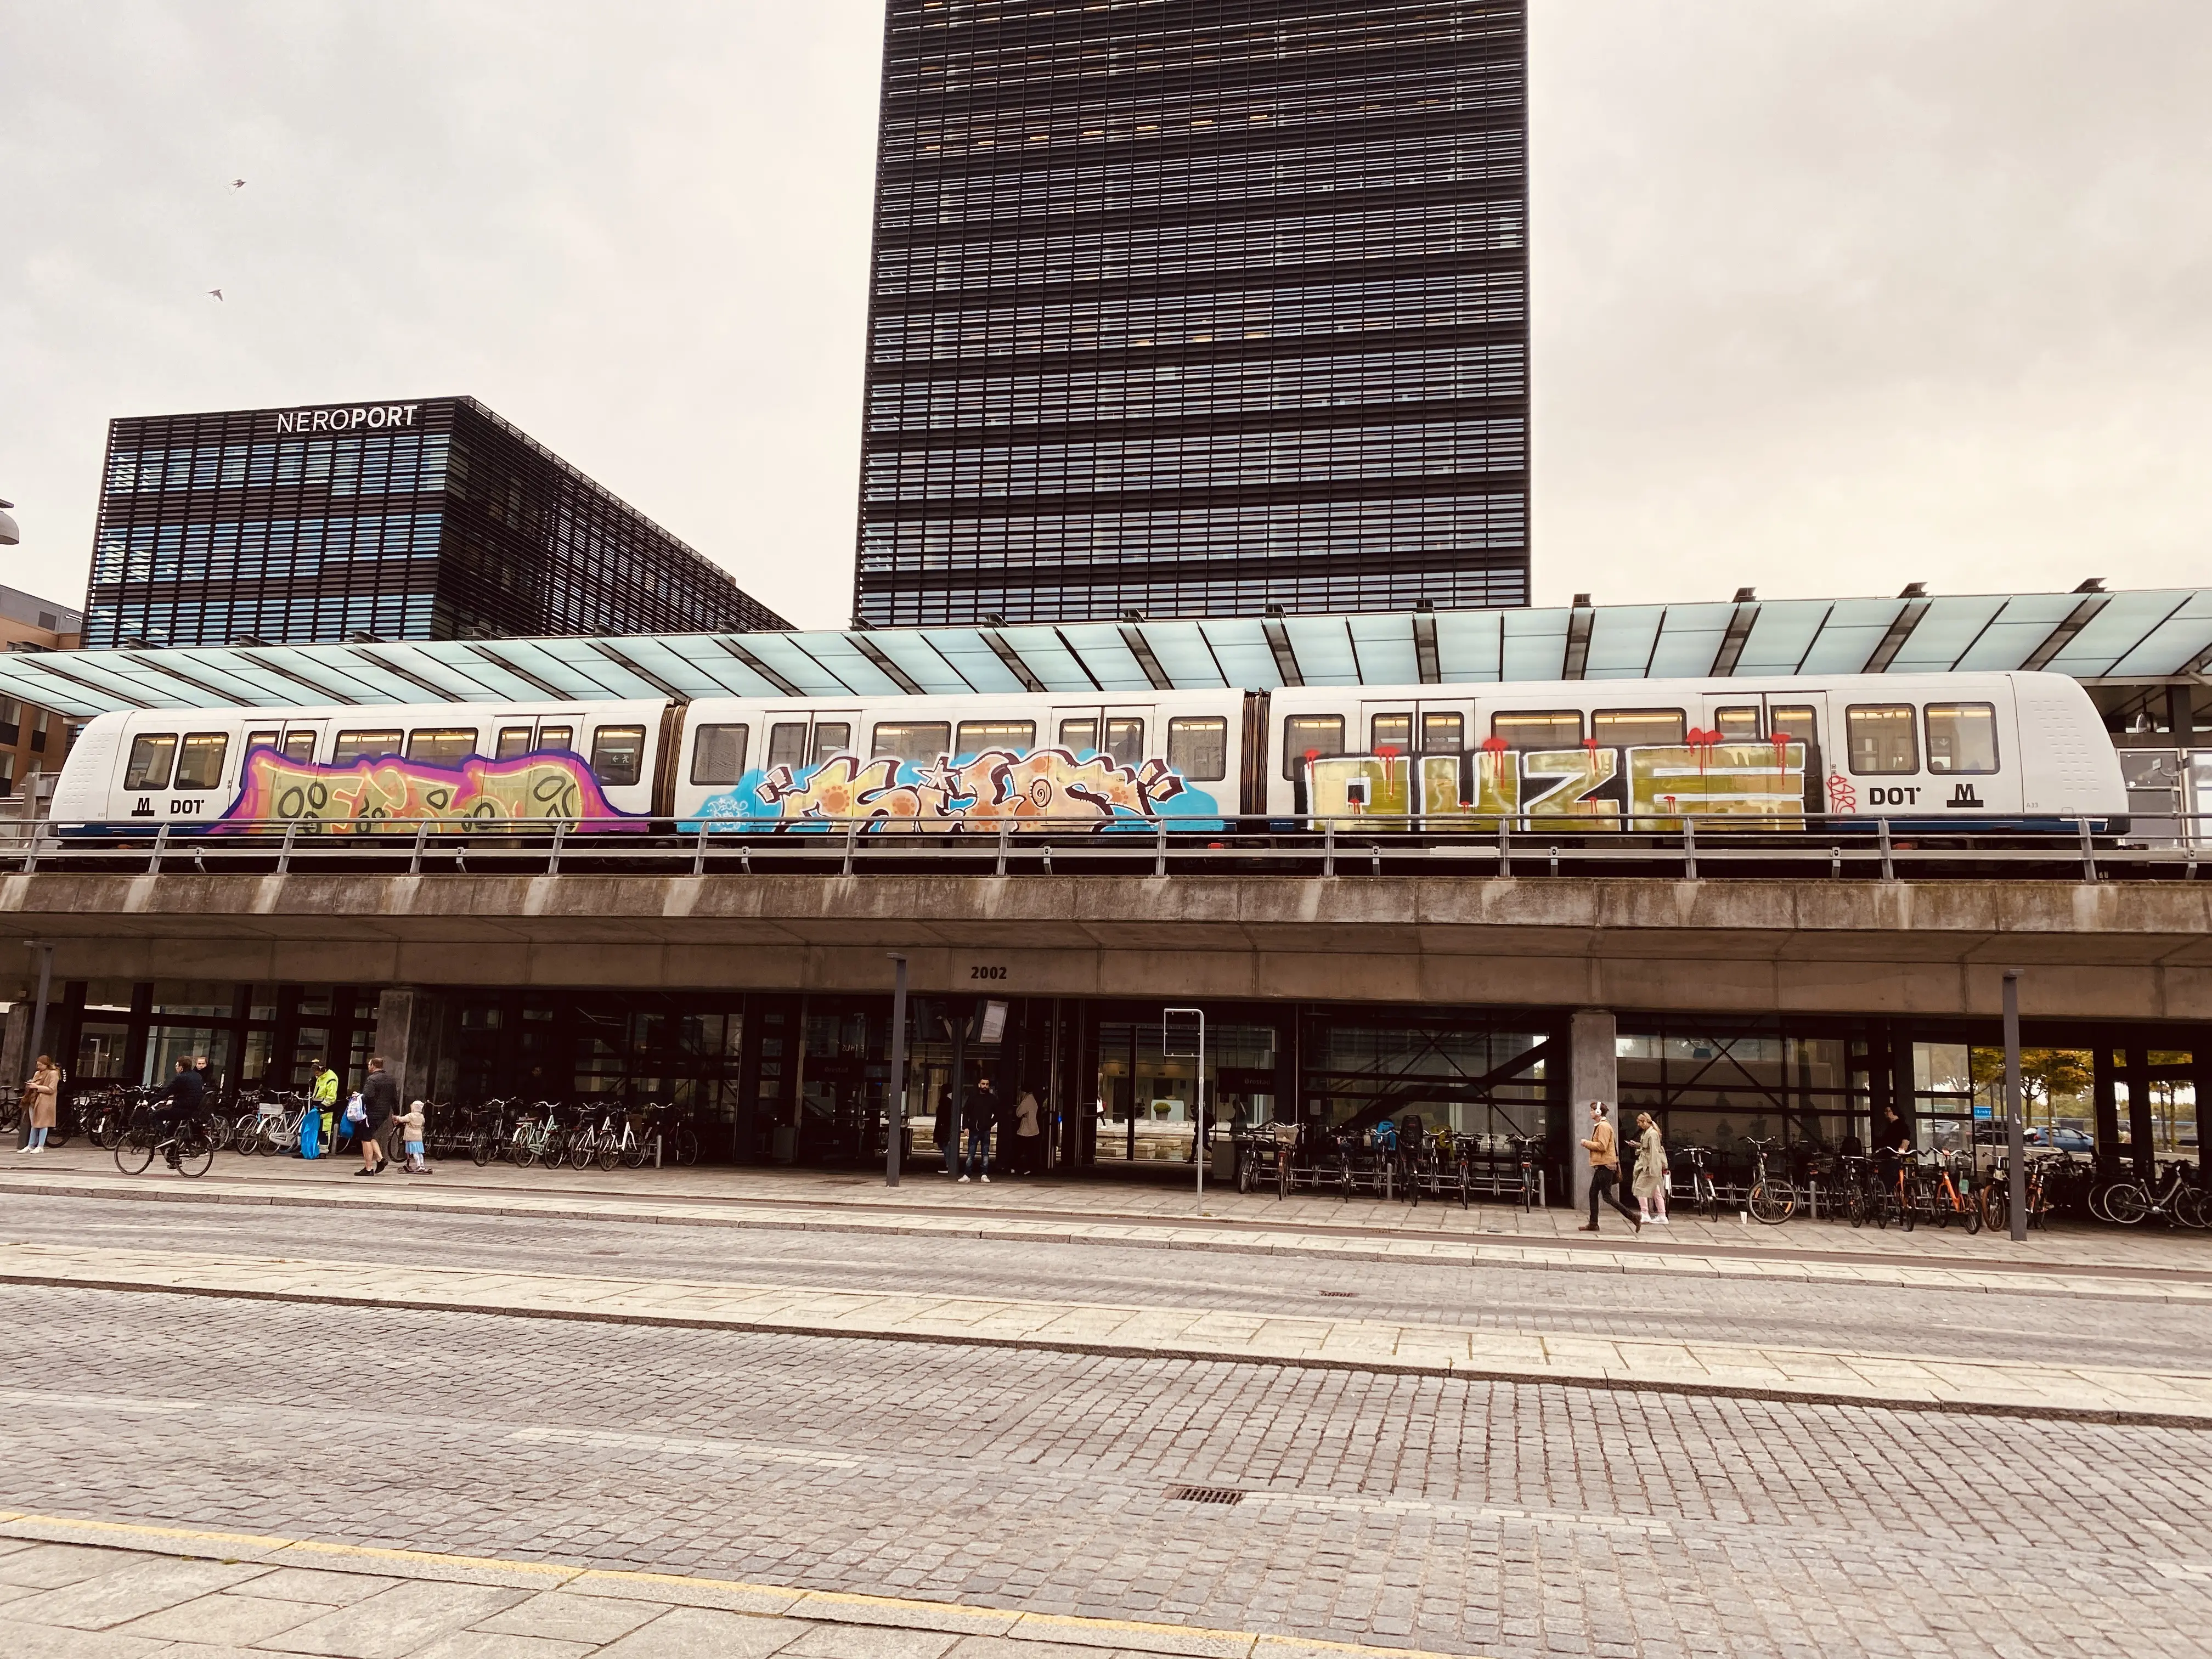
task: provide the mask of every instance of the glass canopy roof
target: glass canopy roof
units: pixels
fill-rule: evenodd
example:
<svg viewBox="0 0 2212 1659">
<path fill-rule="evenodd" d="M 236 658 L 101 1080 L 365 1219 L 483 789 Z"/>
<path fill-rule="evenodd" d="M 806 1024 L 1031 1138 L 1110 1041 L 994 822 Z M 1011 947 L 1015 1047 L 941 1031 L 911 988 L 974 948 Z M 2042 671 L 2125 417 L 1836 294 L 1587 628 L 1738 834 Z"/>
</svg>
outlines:
<svg viewBox="0 0 2212 1659">
<path fill-rule="evenodd" d="M 2157 680 L 2212 671 L 2212 589 L 1830 599 L 989 627 L 153 649 L 0 654 L 0 691 L 74 717 L 130 708 L 739 696 L 864 696 L 1024 690 L 1107 694 L 1163 690 L 1652 678 L 2047 668 L 2087 680 Z"/>
</svg>

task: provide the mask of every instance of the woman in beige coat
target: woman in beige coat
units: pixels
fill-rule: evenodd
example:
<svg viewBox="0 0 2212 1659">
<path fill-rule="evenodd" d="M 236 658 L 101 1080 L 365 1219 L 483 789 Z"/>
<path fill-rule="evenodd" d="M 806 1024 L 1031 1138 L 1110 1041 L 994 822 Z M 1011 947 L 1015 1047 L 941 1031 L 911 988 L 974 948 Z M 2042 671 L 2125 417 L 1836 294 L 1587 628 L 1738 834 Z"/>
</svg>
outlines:
<svg viewBox="0 0 2212 1659">
<path fill-rule="evenodd" d="M 1637 1121 L 1638 1133 L 1632 1183 L 1632 1190 L 1646 1222 L 1667 1226 L 1666 1197 L 1669 1169 L 1661 1133 L 1650 1113 L 1639 1113 Z"/>
<path fill-rule="evenodd" d="M 35 1073 L 25 1085 L 23 1105 L 29 1116 L 30 1139 L 21 1151 L 33 1154 L 46 1150 L 48 1133 L 56 1122 L 57 1104 L 60 1073 L 50 1056 L 40 1055 Z"/>
</svg>

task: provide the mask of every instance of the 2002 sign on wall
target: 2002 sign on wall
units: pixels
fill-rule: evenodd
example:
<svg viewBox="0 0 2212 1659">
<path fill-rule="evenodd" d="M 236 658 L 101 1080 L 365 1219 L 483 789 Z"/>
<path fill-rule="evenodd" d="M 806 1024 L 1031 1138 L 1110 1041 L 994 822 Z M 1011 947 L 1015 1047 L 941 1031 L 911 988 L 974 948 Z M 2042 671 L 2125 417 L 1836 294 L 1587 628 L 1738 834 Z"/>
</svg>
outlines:
<svg viewBox="0 0 2212 1659">
<path fill-rule="evenodd" d="M 974 981 L 1003 981 L 1008 978 L 1008 969 L 1004 965 L 971 965 L 969 978 Z"/>
</svg>

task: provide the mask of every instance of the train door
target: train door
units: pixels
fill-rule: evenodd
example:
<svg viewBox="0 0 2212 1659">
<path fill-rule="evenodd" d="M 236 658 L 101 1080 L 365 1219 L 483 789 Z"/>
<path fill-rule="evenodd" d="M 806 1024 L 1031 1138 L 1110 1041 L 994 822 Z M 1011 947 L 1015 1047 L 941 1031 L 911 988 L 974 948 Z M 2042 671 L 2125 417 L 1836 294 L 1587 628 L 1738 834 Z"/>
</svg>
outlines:
<svg viewBox="0 0 2212 1659">
<path fill-rule="evenodd" d="M 1826 724 L 1826 694 L 1798 691 L 1771 695 L 1723 689 L 1704 693 L 1691 743 L 1693 751 L 1700 751 L 1705 811 L 1714 814 L 1793 817 L 1801 811 L 1820 812 L 1828 810 L 1823 759 Z"/>
<path fill-rule="evenodd" d="M 799 710 L 771 714 L 768 721 L 764 766 L 769 769 L 785 766 L 797 775 L 836 755 L 855 753 L 860 720 L 856 710 Z"/>
</svg>

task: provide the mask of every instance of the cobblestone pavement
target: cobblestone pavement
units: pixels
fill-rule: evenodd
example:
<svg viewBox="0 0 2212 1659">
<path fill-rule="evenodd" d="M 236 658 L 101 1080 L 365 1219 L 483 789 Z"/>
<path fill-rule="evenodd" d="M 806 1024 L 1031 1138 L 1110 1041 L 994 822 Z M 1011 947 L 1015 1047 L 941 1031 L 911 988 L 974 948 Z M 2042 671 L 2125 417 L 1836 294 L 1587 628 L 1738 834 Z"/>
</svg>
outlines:
<svg viewBox="0 0 2212 1659">
<path fill-rule="evenodd" d="M 1034 1611 L 1511 1656 L 2197 1654 L 2212 1613 L 2212 1565 L 2195 1497 L 2212 1478 L 2212 1434 L 1190 1362 L 11 1287 L 0 1289 L 0 1372 L 15 1430 L 0 1476 L 0 1507 L 25 1511 L 678 1573 Z M 137 1659 L 149 1650 L 29 1643 L 18 1626 L 10 1651 L 66 1659 Z M 1168 1496 L 1181 1483 L 1242 1490 L 1236 1505 L 1194 1504 Z M 340 1619 L 318 1652 L 398 1654 L 347 1639 Z M 374 1276 L 384 1241 L 363 1237 L 351 1255 Z M 581 1652 L 474 1644 L 451 1656 Z"/>
<path fill-rule="evenodd" d="M 1275 1258 L 1068 1243 L 658 1225 L 647 1227 L 562 1218 L 510 1218 L 223 1206 L 150 1205 L 10 1194 L 0 1215 L 0 1239 L 302 1258 L 373 1258 L 383 1263 L 554 1272 L 1053 1301 L 1139 1304 L 1467 1327 L 1500 1331 L 1790 1345 L 1960 1358 L 2199 1370 L 2212 1351 L 2212 1305 L 1983 1292 L 1966 1297 L 1938 1286 L 1807 1285 L 1751 1277 L 1636 1277 L 1498 1267 Z"/>
</svg>

